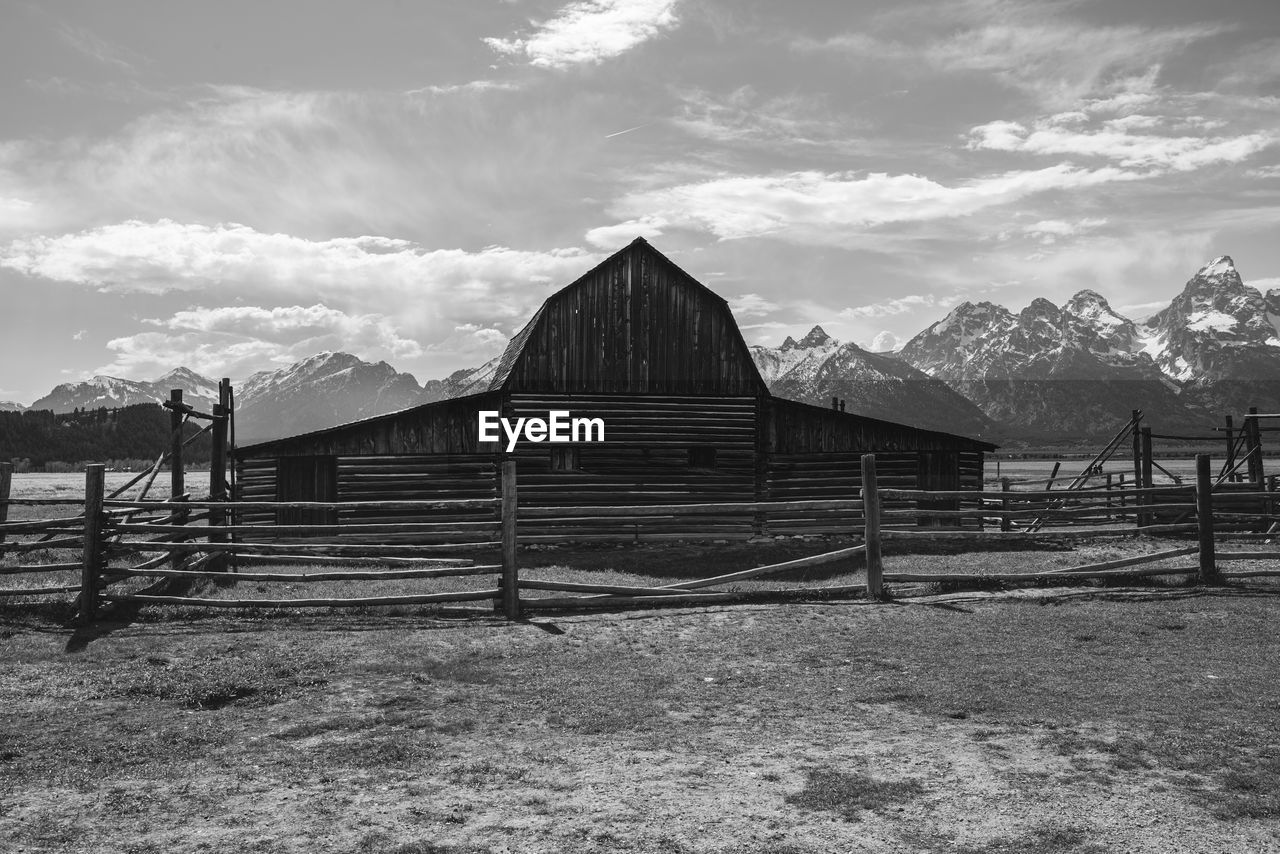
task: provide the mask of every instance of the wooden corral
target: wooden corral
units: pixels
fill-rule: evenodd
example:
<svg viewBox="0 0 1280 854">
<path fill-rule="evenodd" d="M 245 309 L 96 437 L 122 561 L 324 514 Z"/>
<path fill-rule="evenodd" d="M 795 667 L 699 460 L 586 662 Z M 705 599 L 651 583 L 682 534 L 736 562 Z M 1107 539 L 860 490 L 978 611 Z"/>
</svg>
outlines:
<svg viewBox="0 0 1280 854">
<path fill-rule="evenodd" d="M 982 484 L 983 455 L 995 447 L 981 441 L 772 397 L 725 302 L 640 238 L 571 284 L 550 297 L 508 345 L 485 392 L 234 450 L 238 499 L 390 500 L 441 496 L 496 497 L 498 464 L 509 458 L 518 463 L 521 507 L 666 504 L 857 497 L 861 485 L 860 454 L 874 451 L 881 460 L 881 481 L 904 488 L 974 491 L 974 507 Z M 849 533 L 859 521 L 847 512 L 827 511 L 753 521 L 740 518 L 539 518 L 522 523 L 521 538 L 731 538 L 756 534 Z M 497 411 L 505 418 L 546 417 L 551 409 L 604 420 L 605 442 L 553 444 L 522 441 L 508 454 L 505 442 L 479 441 L 478 412 Z M 371 520 L 340 512 L 339 523 Z M 458 516 L 453 521 L 478 523 L 497 520 Z M 947 501 L 937 509 L 959 509 L 960 501 Z"/>
</svg>

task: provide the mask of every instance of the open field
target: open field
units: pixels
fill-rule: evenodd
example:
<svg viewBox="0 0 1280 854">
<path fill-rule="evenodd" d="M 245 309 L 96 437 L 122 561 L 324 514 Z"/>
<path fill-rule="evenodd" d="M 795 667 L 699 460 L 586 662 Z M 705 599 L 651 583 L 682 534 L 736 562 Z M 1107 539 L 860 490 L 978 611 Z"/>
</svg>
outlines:
<svg viewBox="0 0 1280 854">
<path fill-rule="evenodd" d="M 1280 851 L 1280 767 L 1272 747 L 1280 736 L 1275 594 L 1153 589 L 1144 593 L 1058 591 L 1003 600 L 972 594 L 877 606 L 857 602 L 555 617 L 508 625 L 490 618 L 350 613 L 216 615 L 181 621 L 155 612 L 75 638 L 37 613 L 7 613 L 0 643 L 6 666 L 0 670 L 0 835 L 14 851 L 391 852 L 519 851 L 818 852 L 837 850 L 962 852 Z"/>
<path fill-rule="evenodd" d="M 0 610 L 0 851 L 47 852 L 704 852 L 955 852 L 979 854 L 1223 851 L 1280 852 L 1279 671 L 1280 584 L 1270 581 L 1201 591 L 1172 576 L 1137 587 L 1027 588 L 999 593 L 948 593 L 946 585 L 892 585 L 892 604 L 860 600 L 591 614 L 540 614 L 517 624 L 496 619 L 487 606 L 224 610 L 183 606 L 117 608 L 90 629 L 68 629 L 70 594 L 13 598 Z M 647 586 L 712 575 L 839 548 L 843 539 L 797 539 L 767 542 L 525 548 L 518 557 L 524 578 Z M 993 573 L 1062 568 L 1173 547 L 1171 541 L 1138 538 L 973 553 L 957 542 L 889 541 L 887 572 Z M 490 578 L 202 584 L 193 595 L 225 599 L 378 595 L 487 587 Z M 848 560 L 787 577 L 739 582 L 739 590 L 865 583 L 861 562 Z M 47 550 L 23 559 L 76 560 L 73 550 Z M 280 564 L 272 572 L 319 571 Z"/>
</svg>

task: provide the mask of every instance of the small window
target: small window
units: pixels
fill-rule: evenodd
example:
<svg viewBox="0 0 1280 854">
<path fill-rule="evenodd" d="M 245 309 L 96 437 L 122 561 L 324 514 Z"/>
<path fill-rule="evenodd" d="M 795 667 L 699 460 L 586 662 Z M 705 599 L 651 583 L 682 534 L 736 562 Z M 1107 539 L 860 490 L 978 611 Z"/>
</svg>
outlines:
<svg viewBox="0 0 1280 854">
<path fill-rule="evenodd" d="M 715 447 L 708 447 L 700 446 L 689 448 L 688 457 L 689 467 L 695 469 L 712 469 L 716 468 L 717 450 Z"/>
<path fill-rule="evenodd" d="M 551 471 L 576 471 L 580 469 L 579 454 L 579 448 L 572 446 L 565 447 L 551 447 L 550 452 L 550 465 Z"/>
</svg>

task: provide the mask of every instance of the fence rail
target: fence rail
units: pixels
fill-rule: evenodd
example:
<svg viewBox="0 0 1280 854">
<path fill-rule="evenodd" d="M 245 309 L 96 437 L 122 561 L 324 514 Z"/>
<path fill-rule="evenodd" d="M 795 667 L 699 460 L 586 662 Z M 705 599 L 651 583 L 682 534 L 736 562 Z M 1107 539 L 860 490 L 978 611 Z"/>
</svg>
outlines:
<svg viewBox="0 0 1280 854">
<path fill-rule="evenodd" d="M 1011 490 L 1006 479 L 999 491 L 925 490 L 879 486 L 875 454 L 863 455 L 859 495 L 818 500 L 519 507 L 514 462 L 503 462 L 497 498 L 364 501 L 193 500 L 185 493 L 168 500 L 132 500 L 104 494 L 102 465 L 88 466 L 84 499 L 26 499 L 10 497 L 6 468 L 0 463 L 0 555 L 80 549 L 80 560 L 0 565 L 0 576 L 64 573 L 57 581 L 0 589 L 0 598 L 78 593 L 78 619 L 92 622 L 103 603 L 222 607 L 352 607 L 489 601 L 509 619 L 536 610 L 859 596 L 882 600 L 891 584 L 942 583 L 953 585 L 1078 582 L 1083 579 L 1192 575 L 1202 584 L 1280 575 L 1280 571 L 1257 566 L 1223 571 L 1218 564 L 1280 561 L 1280 550 L 1219 552 L 1215 540 L 1225 533 L 1252 540 L 1280 537 L 1280 520 L 1274 488 L 1249 490 L 1210 472 L 1208 455 L 1198 456 L 1196 484 L 1100 489 L 1087 487 L 1083 475 L 1072 480 L 1079 488 Z M 564 521 L 579 540 L 584 522 L 608 528 L 648 519 L 675 519 L 692 531 L 714 532 L 727 519 L 792 519 L 829 518 L 831 526 L 861 542 L 814 555 L 669 584 L 653 585 L 521 577 L 517 564 L 518 543 L 555 539 L 554 525 Z M 977 546 L 1045 540 L 1194 535 L 1197 544 L 1065 568 L 1005 573 L 943 573 L 895 570 L 885 565 L 904 542 L 950 540 Z M 497 583 L 478 589 L 380 595 L 247 598 L 191 595 L 163 587 L 209 581 L 298 584 L 487 577 Z M 243 510 L 280 511 L 419 511 L 412 520 L 397 522 L 328 519 L 320 522 L 237 521 Z M 865 570 L 865 579 L 850 583 L 743 590 L 737 584 L 835 563 L 850 572 Z M 39 520 L 8 520 L 9 507 L 81 504 L 82 514 Z M 537 520 L 539 534 L 518 536 L 520 520 Z M 460 554 L 479 551 L 497 554 L 497 561 L 479 562 Z M 298 564 L 298 572 L 244 568 Z M 1168 565 L 1170 560 L 1194 555 L 1195 565 Z M 125 591 L 117 586 L 130 580 L 150 586 Z M 459 542 L 422 542 L 445 533 Z M 488 521 L 458 511 L 490 512 Z"/>
</svg>

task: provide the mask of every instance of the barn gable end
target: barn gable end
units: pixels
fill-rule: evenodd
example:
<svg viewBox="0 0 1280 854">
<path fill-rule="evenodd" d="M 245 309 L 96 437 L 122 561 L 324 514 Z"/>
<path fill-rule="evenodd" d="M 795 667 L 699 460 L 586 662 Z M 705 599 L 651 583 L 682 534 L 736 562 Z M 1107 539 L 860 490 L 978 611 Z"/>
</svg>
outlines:
<svg viewBox="0 0 1280 854">
<path fill-rule="evenodd" d="M 639 237 L 634 242 L 547 300 L 505 351 L 490 389 L 516 393 L 601 393 L 752 396 L 765 393 L 765 387 L 726 302 L 697 281 Z"/>
</svg>

